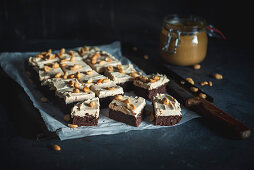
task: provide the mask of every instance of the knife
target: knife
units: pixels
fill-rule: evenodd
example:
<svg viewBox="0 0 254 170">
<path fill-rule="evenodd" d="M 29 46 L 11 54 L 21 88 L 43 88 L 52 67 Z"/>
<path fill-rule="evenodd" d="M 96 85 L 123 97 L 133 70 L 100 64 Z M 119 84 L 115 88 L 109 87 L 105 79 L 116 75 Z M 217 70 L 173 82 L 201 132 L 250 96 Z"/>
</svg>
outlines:
<svg viewBox="0 0 254 170">
<path fill-rule="evenodd" d="M 192 96 L 194 95 L 190 93 L 173 80 L 171 80 L 168 85 L 167 90 L 168 93 L 176 98 L 181 103 L 186 107 L 194 111 L 210 121 L 213 121 L 215 125 L 222 128 L 231 134 L 236 138 L 240 139 L 244 139 L 249 137 L 251 133 L 251 130 L 245 125 L 225 112 L 215 106 L 215 105 L 208 101 L 197 96 Z"/>
<path fill-rule="evenodd" d="M 225 130 L 234 136 L 234 138 L 243 139 L 248 138 L 251 134 L 251 130 L 245 125 L 217 107 L 210 102 L 213 102 L 213 98 L 207 94 L 206 95 L 208 96 L 205 100 L 197 96 L 198 93 L 194 93 L 189 90 L 191 86 L 195 86 L 187 82 L 185 85 L 179 84 L 184 79 L 176 73 L 163 65 L 162 63 L 156 63 L 156 61 L 148 61 L 143 59 L 144 53 L 142 50 L 134 51 L 134 53 L 132 49 L 133 45 L 129 43 L 123 43 L 122 47 L 122 51 L 124 55 L 128 57 L 132 62 L 136 64 L 146 72 L 152 72 L 155 70 L 159 71 L 165 74 L 170 78 L 170 82 L 168 83 L 167 90 L 168 93 L 173 96 L 182 104 L 189 109 L 194 111 L 202 116 L 208 120 L 214 122 L 213 124 L 223 128 Z"/>
</svg>

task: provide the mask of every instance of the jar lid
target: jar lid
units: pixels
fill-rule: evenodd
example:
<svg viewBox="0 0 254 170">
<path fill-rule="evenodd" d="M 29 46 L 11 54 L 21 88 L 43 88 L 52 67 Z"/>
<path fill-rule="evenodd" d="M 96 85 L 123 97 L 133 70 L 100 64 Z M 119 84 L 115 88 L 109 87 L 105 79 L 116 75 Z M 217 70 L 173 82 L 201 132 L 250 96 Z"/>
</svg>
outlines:
<svg viewBox="0 0 254 170">
<path fill-rule="evenodd" d="M 201 18 L 202 17 L 192 16 L 194 15 L 185 16 L 174 14 L 175 15 L 170 15 L 166 16 L 163 20 L 163 26 L 167 29 L 171 29 L 180 31 L 182 33 L 191 33 L 203 31 L 206 29 L 206 23 L 205 19 Z"/>
</svg>

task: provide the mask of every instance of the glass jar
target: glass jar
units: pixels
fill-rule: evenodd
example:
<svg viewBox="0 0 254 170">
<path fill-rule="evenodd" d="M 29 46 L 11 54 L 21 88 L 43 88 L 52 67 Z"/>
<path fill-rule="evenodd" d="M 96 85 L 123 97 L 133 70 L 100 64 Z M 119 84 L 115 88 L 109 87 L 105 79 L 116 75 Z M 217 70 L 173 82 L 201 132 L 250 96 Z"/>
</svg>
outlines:
<svg viewBox="0 0 254 170">
<path fill-rule="evenodd" d="M 206 22 L 203 18 L 193 16 L 183 17 L 176 15 L 171 15 L 163 18 L 162 28 L 160 38 L 160 54 L 164 60 L 172 64 L 182 66 L 186 66 L 193 65 L 199 63 L 204 60 L 206 56 L 208 39 L 206 29 Z"/>
</svg>

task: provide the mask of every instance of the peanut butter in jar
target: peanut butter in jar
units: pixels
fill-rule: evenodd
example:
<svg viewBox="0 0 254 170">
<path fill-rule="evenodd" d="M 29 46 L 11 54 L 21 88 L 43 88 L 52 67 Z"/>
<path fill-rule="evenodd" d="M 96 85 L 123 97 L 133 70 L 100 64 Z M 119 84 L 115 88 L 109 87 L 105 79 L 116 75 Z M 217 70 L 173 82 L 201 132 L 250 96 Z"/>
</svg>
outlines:
<svg viewBox="0 0 254 170">
<path fill-rule="evenodd" d="M 164 60 L 171 64 L 182 66 L 187 66 L 196 64 L 202 62 L 206 56 L 208 40 L 206 30 L 206 23 L 203 19 L 196 17 L 191 16 L 189 17 L 180 17 L 176 15 L 172 15 L 164 18 L 162 28 L 160 39 L 160 54 Z"/>
</svg>

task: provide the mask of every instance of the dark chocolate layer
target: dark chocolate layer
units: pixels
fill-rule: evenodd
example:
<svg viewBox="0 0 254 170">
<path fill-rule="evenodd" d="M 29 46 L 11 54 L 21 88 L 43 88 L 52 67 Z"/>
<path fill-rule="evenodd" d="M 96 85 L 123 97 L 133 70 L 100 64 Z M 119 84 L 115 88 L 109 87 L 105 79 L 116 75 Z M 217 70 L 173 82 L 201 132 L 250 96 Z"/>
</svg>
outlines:
<svg viewBox="0 0 254 170">
<path fill-rule="evenodd" d="M 155 117 L 155 125 L 166 126 L 171 126 L 176 124 L 179 123 L 182 117 L 183 116 L 179 116 L 175 115 L 177 116 L 161 116 Z"/>
<path fill-rule="evenodd" d="M 73 124 L 80 126 L 96 126 L 98 123 L 98 119 L 100 119 L 90 115 L 88 115 L 83 117 L 77 116 L 73 116 Z"/>
<path fill-rule="evenodd" d="M 129 125 L 138 127 L 142 121 L 143 119 L 143 109 L 141 112 L 137 117 L 125 114 L 119 111 L 116 111 L 109 108 L 109 118 L 110 118 L 117 121 L 125 123 Z"/>
</svg>

